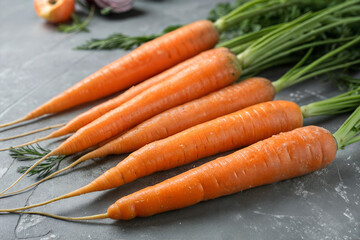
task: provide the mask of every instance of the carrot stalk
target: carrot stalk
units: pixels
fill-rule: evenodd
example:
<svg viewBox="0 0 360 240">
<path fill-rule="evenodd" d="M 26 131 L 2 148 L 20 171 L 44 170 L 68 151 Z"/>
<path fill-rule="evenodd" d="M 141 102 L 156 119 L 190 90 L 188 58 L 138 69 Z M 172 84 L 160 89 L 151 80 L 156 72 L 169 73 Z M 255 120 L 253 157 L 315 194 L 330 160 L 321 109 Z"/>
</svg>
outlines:
<svg viewBox="0 0 360 240">
<path fill-rule="evenodd" d="M 358 88 L 336 96 L 329 99 L 324 100 L 308 104 L 301 107 L 302 112 L 304 117 L 320 116 L 332 114 L 339 114 L 351 111 L 355 108 L 360 105 L 360 86 Z"/>
<path fill-rule="evenodd" d="M 336 140 L 338 149 L 343 149 L 347 146 L 356 142 L 360 141 L 360 105 L 354 112 L 344 123 L 333 135 Z"/>
<path fill-rule="evenodd" d="M 298 77 L 303 76 L 305 71 L 305 73 L 314 68 L 318 65 L 348 48 L 360 42 L 360 36 L 359 36 L 349 42 L 338 48 L 317 59 L 313 62 L 307 66 L 299 70 L 298 71 L 298 66 L 295 66 L 295 68 L 290 71 L 282 78 L 273 83 L 274 86 L 277 92 L 288 86 L 295 84 L 300 80 L 298 79 L 303 80 L 302 79 Z M 302 61 L 299 61 L 299 66 L 302 65 Z M 304 61 L 308 56 L 309 55 L 305 56 Z"/>
<path fill-rule="evenodd" d="M 346 9 L 351 11 L 351 7 L 359 2 L 358 0 L 348 1 L 330 8 L 311 14 L 306 14 L 291 22 L 287 23 L 283 26 L 259 39 L 237 57 L 242 61 L 243 70 L 254 64 L 258 64 L 270 57 L 280 53 L 285 50 L 304 42 L 308 41 L 312 37 L 341 25 L 348 24 L 360 21 L 360 17 L 347 17 L 339 20 L 333 23 L 325 22 L 326 18 L 335 12 Z"/>
</svg>

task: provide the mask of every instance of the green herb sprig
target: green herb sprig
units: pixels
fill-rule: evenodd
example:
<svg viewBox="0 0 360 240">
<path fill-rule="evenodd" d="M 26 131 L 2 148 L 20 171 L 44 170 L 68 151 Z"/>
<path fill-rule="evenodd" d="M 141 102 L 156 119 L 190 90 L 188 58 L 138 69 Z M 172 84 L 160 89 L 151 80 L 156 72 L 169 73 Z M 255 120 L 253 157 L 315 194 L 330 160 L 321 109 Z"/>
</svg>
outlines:
<svg viewBox="0 0 360 240">
<path fill-rule="evenodd" d="M 329 74 L 329 79 L 341 90 L 353 90 L 360 86 L 360 76 L 359 78 L 355 77 L 353 77 L 343 72 L 338 72 L 340 73 Z"/>
<path fill-rule="evenodd" d="M 10 148 L 10 156 L 16 160 L 21 161 L 27 161 L 36 160 L 40 159 L 51 151 L 50 149 L 46 149 L 37 144 L 36 146 L 27 146 L 19 148 Z M 29 172 L 29 176 L 38 175 L 37 178 L 43 178 L 58 170 L 60 163 L 65 159 L 66 155 L 58 155 L 56 156 L 51 156 L 42 163 L 37 166 Z M 24 173 L 29 167 L 25 166 L 21 166 L 16 170 L 20 173 Z"/>
<path fill-rule="evenodd" d="M 65 24 L 67 23 L 61 24 L 57 27 L 57 31 L 66 33 L 75 32 L 89 32 L 89 30 L 87 27 L 94 14 L 95 10 L 95 8 L 96 7 L 92 6 L 89 12 L 89 13 L 88 17 L 84 20 L 83 20 L 75 13 L 73 13 L 71 17 L 72 19 L 72 23 L 70 24 Z"/>
<path fill-rule="evenodd" d="M 144 43 L 152 40 L 164 34 L 172 31 L 182 26 L 183 25 L 175 25 L 165 28 L 160 34 L 156 34 L 140 36 L 128 36 L 120 33 L 116 34 L 112 34 L 107 37 L 103 39 L 92 39 L 81 45 L 75 48 L 81 50 L 95 50 L 93 49 L 99 50 L 120 49 L 128 50 L 139 46 Z"/>
</svg>

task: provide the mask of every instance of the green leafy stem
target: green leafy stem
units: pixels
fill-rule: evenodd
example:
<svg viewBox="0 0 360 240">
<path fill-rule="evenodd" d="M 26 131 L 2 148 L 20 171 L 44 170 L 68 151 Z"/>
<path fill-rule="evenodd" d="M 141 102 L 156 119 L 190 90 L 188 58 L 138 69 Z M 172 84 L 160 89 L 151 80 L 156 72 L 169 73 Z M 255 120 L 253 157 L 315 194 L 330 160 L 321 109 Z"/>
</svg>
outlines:
<svg viewBox="0 0 360 240">
<path fill-rule="evenodd" d="M 40 159 L 52 151 L 50 149 L 46 149 L 37 144 L 36 146 L 27 146 L 19 148 L 10 148 L 10 156 L 15 159 L 19 161 L 25 161 L 36 160 Z M 53 156 L 48 157 L 45 161 L 37 166 L 29 172 L 29 176 L 38 175 L 38 178 L 43 178 L 58 170 L 60 163 L 65 159 L 66 155 L 59 155 Z M 30 167 L 26 166 L 20 166 L 17 170 L 18 172 L 23 173 Z"/>
</svg>

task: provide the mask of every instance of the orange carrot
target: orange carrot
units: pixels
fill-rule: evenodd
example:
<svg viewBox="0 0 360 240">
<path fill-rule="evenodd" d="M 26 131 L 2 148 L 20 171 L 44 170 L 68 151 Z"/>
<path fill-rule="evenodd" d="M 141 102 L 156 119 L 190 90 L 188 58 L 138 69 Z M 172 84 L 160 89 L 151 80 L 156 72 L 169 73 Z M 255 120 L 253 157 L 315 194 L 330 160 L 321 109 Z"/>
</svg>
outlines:
<svg viewBox="0 0 360 240">
<path fill-rule="evenodd" d="M 153 77 L 130 88 L 116 97 L 109 100 L 92 108 L 76 117 L 69 122 L 64 126 L 56 131 L 55 131 L 47 136 L 17 146 L 13 146 L 13 148 L 17 148 L 53 138 L 63 136 L 74 132 L 100 117 L 106 113 L 118 107 L 122 104 L 128 101 L 149 88 L 168 79 L 172 76 L 187 68 L 192 65 L 196 64 L 197 58 L 191 58 Z M 0 149 L 0 151 L 11 149 L 9 148 Z M 30 132 L 23 135 L 28 135 L 33 132 Z M 39 129 L 40 132 L 44 129 Z"/>
<path fill-rule="evenodd" d="M 107 218 L 127 220 L 137 217 L 144 217 L 193 205 L 200 202 L 231 194 L 254 187 L 272 183 L 306 174 L 320 169 L 330 164 L 336 156 L 337 144 L 331 133 L 321 127 L 309 126 L 276 135 L 226 156 L 221 157 L 150 187 L 141 190 L 121 198 L 108 208 L 107 213 L 84 217 L 65 217 L 37 212 L 29 212 L 67 220 L 82 220 Z M 18 211 L 23 208 L 9 210 Z M 98 183 L 107 184 L 106 182 Z"/>
<path fill-rule="evenodd" d="M 127 88 L 159 73 L 203 51 L 214 47 L 218 40 L 219 36 L 218 31 L 214 26 L 212 22 L 205 20 L 201 20 L 180 28 L 144 44 L 130 53 L 99 70 L 50 100 L 22 118 L 12 122 L 0 125 L 0 127 L 4 127 L 28 120 L 33 119 L 46 114 L 56 113 L 70 108 L 83 103 L 95 100 Z"/>
<path fill-rule="evenodd" d="M 165 139 L 153 142 L 132 153 L 115 167 L 109 170 L 87 185 L 72 192 L 46 202 L 26 207 L 27 208 L 38 206 L 62 199 L 72 197 L 91 192 L 113 188 L 119 186 L 155 172 L 165 170 L 186 164 L 207 156 L 248 145 L 283 131 L 287 131 L 302 126 L 302 114 L 299 106 L 293 102 L 281 101 L 273 101 L 258 104 L 198 125 L 181 132 Z"/>
<path fill-rule="evenodd" d="M 311 126 L 301 128 L 285 133 L 280 134 L 259 142 L 237 152 L 202 165 L 151 187 L 146 188 L 122 198 L 108 208 L 106 216 L 113 219 L 129 220 L 135 217 L 145 217 L 164 212 L 189 206 L 200 202 L 235 193 L 247 189 L 296 177 L 321 169 L 328 165 L 335 159 L 337 148 L 336 142 L 330 132 L 320 127 Z"/>
<path fill-rule="evenodd" d="M 69 155 L 84 150 L 120 133 L 167 109 L 192 100 L 231 84 L 239 78 L 241 70 L 240 65 L 235 55 L 225 48 L 220 48 L 208 51 L 195 57 L 197 63 L 173 76 L 167 80 L 150 88 L 124 104 L 102 116 L 79 130 L 56 149 L 52 151 L 54 155 Z"/>
<path fill-rule="evenodd" d="M 49 156 L 58 155 L 69 155 L 73 153 L 78 152 L 110 138 L 161 112 L 170 108 L 192 100 L 229 85 L 239 78 L 241 70 L 240 64 L 235 55 L 225 48 L 218 48 L 203 53 L 197 56 L 197 63 L 175 75 L 169 79 L 148 89 L 129 101 L 82 128 L 55 149 L 38 161 L 31 167 L 14 183 L 8 188 L 2 192 L 6 191 L 17 183 L 25 175 Z"/>
</svg>

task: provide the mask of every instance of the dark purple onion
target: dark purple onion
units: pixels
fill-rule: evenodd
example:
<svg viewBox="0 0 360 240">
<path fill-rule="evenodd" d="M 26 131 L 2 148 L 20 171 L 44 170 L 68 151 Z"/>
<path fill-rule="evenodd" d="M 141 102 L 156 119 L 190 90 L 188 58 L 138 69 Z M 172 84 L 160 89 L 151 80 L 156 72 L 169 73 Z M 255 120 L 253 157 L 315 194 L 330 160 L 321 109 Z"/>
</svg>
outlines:
<svg viewBox="0 0 360 240">
<path fill-rule="evenodd" d="M 93 2 L 95 5 L 101 9 L 111 7 L 112 11 L 112 12 L 119 13 L 125 12 L 131 9 L 133 4 L 134 0 L 91 0 L 88 2 Z"/>
</svg>

